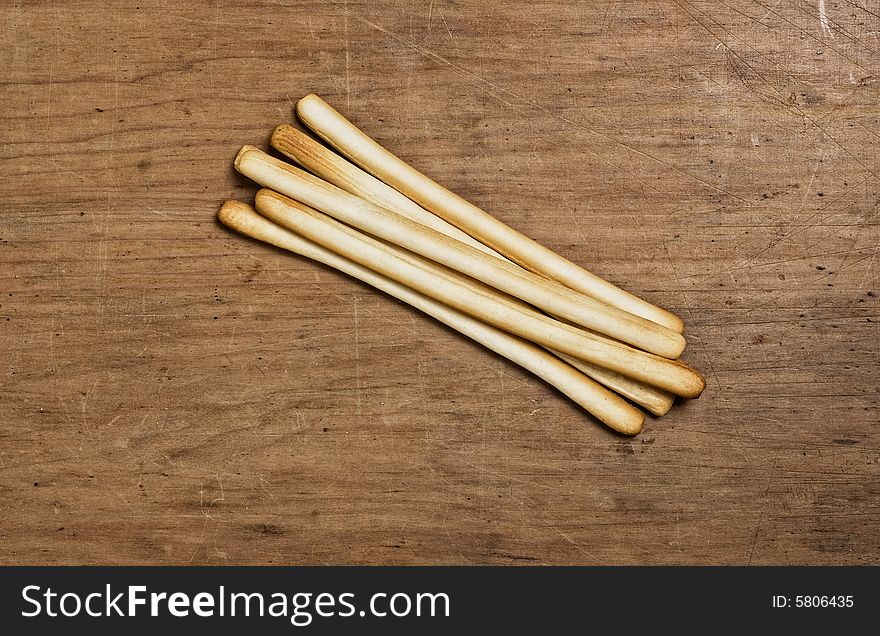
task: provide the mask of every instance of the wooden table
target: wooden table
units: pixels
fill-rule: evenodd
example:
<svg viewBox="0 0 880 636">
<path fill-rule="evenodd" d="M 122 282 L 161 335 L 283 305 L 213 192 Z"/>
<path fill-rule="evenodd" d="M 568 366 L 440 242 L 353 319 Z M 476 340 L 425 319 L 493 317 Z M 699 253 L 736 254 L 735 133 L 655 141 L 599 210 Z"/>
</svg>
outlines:
<svg viewBox="0 0 880 636">
<path fill-rule="evenodd" d="M 706 2 L 691 0 L 507 3 L 440 0 L 377 2 L 4 2 L 0 71 L 3 86 L 0 340 L 0 561 L 7 563 L 399 564 L 880 563 L 879 292 L 880 10 L 869 0 Z M 553 249 L 686 318 L 690 345 L 684 357 L 708 376 L 705 396 L 653 421 L 634 440 L 615 435 L 532 376 L 394 301 L 327 269 L 233 235 L 213 219 L 224 198 L 252 198 L 255 187 L 230 168 L 240 144 L 265 145 L 273 125 L 292 119 L 292 103 L 308 92 L 318 93 L 406 160 Z"/>
</svg>

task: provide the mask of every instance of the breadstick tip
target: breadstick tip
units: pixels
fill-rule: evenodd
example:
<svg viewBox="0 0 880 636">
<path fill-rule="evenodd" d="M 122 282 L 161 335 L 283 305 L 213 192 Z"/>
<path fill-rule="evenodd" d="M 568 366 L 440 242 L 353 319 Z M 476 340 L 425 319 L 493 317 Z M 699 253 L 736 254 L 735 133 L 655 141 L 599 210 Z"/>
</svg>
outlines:
<svg viewBox="0 0 880 636">
<path fill-rule="evenodd" d="M 296 107 L 296 112 L 298 117 L 304 120 L 307 111 L 311 105 L 320 106 L 326 103 L 320 97 L 313 93 L 311 93 L 298 100 Z"/>
<path fill-rule="evenodd" d="M 699 382 L 699 390 L 695 394 L 692 399 L 698 398 L 706 388 L 706 381 L 702 374 L 696 371 L 695 372 L 696 376 Z"/>
<path fill-rule="evenodd" d="M 645 406 L 654 416 L 661 417 L 667 414 L 674 404 L 675 396 L 671 394 L 662 401 L 650 406 Z"/>
<path fill-rule="evenodd" d="M 244 145 L 238 152 L 234 160 L 234 165 L 237 170 L 240 165 L 241 160 L 243 159 L 244 155 L 251 151 L 259 150 L 253 146 L 249 145 Z"/>
<path fill-rule="evenodd" d="M 633 416 L 614 423 L 611 427 L 618 432 L 630 436 L 635 436 L 641 432 L 645 419 L 644 415 L 639 412 L 637 417 Z"/>
<path fill-rule="evenodd" d="M 225 225 L 232 228 L 236 228 L 241 222 L 243 216 L 253 213 L 253 208 L 245 203 L 235 200 L 227 200 L 222 205 L 218 213 L 218 219 Z"/>
<path fill-rule="evenodd" d="M 270 189 L 266 188 L 262 188 L 257 191 L 255 198 L 255 203 L 259 204 L 267 199 L 282 200 L 282 195 Z"/>
<path fill-rule="evenodd" d="M 673 360 L 677 365 L 688 371 L 687 391 L 680 393 L 681 397 L 692 399 L 698 398 L 706 388 L 706 381 L 703 375 L 698 371 L 680 360 Z"/>
<path fill-rule="evenodd" d="M 272 134 L 273 139 L 277 136 L 291 134 L 291 131 L 297 130 L 290 125 L 286 123 L 282 123 L 275 127 Z"/>
<path fill-rule="evenodd" d="M 669 322 L 668 326 L 679 333 L 683 333 L 685 326 L 683 319 L 673 314 L 669 313 L 668 318 Z"/>
<path fill-rule="evenodd" d="M 309 93 L 303 97 L 299 101 L 298 99 L 297 105 L 303 104 L 308 105 L 309 103 L 322 102 L 324 101 L 320 97 L 313 93 Z"/>
</svg>

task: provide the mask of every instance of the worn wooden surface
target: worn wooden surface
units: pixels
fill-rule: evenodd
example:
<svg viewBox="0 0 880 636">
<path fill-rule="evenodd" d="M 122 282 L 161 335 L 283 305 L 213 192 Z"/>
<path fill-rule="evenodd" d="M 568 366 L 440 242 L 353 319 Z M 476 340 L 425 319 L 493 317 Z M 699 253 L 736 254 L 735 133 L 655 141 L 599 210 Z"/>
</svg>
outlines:
<svg viewBox="0 0 880 636">
<path fill-rule="evenodd" d="M 3 2 L 0 194 L 0 339 L 0 561 L 7 563 L 880 563 L 880 428 L 878 424 L 878 201 L 880 197 L 880 5 L 870 0 L 699 2 L 694 0 L 508 3 L 440 0 L 377 2 Z M 254 187 L 230 168 L 239 144 L 265 145 L 273 125 L 292 119 L 292 102 L 314 91 L 413 164 L 549 246 L 687 319 L 687 358 L 707 374 L 707 392 L 627 440 L 605 429 L 546 386 L 404 306 L 328 270 L 232 235 L 213 221 L 223 198 L 251 198 Z"/>
</svg>

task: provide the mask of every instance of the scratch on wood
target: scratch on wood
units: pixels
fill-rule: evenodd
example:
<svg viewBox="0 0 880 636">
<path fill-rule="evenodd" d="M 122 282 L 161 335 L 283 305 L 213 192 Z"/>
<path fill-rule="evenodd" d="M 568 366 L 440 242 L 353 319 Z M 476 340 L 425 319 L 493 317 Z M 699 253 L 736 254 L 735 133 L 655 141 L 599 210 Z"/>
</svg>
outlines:
<svg viewBox="0 0 880 636">
<path fill-rule="evenodd" d="M 359 327 L 359 300 L 356 296 L 353 301 L 354 327 L 354 345 L 356 384 L 356 404 L 357 414 L 361 415 L 361 397 L 362 393 L 361 374 L 361 368 L 359 342 L 359 336 L 360 332 Z"/>
<path fill-rule="evenodd" d="M 819 19 L 823 33 L 824 34 L 829 36 L 834 39 L 834 34 L 830 26 L 826 11 L 825 0 L 818 0 L 818 9 Z"/>
</svg>

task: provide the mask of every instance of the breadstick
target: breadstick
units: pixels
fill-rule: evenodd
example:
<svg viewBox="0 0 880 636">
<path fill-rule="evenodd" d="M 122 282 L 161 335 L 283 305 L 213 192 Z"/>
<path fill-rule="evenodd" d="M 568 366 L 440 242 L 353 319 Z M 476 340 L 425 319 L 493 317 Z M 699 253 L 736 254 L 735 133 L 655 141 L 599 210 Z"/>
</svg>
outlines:
<svg viewBox="0 0 880 636">
<path fill-rule="evenodd" d="M 397 213 L 500 258 L 504 257 L 422 207 L 304 133 L 287 124 L 281 124 L 275 128 L 270 141 L 272 147 L 296 162 L 313 174 L 337 186 L 374 204 Z M 674 399 L 672 395 L 603 368 L 557 353 L 564 360 L 593 379 L 645 408 L 655 415 L 662 416 L 671 408 Z M 420 259 L 422 265 L 429 267 L 437 264 L 386 244 L 387 248 L 400 256 L 409 255 Z M 484 285 L 482 291 L 490 294 L 496 290 Z M 444 269 L 446 274 L 452 275 L 454 271 L 439 265 Z"/>
<path fill-rule="evenodd" d="M 673 403 L 675 397 L 669 393 L 601 367 L 547 348 L 552 353 L 601 384 L 643 407 L 656 416 L 666 415 Z M 519 308 L 523 311 L 539 315 L 535 309 L 519 300 L 467 276 L 395 246 L 382 242 L 340 223 L 336 222 L 338 228 L 355 235 L 372 244 L 377 245 L 403 259 L 416 264 L 449 279 L 455 280 L 470 286 L 480 293 Z M 597 338 L 614 342 L 601 334 L 591 333 Z"/>
<path fill-rule="evenodd" d="M 551 349 L 550 351 L 569 364 L 601 384 L 644 408 L 657 417 L 665 415 L 671 408 L 674 402 L 674 395 L 615 372 Z"/>
<path fill-rule="evenodd" d="M 532 344 L 479 321 L 378 274 L 304 238 L 280 227 L 259 215 L 248 205 L 235 201 L 226 201 L 219 212 L 221 222 L 243 234 L 315 260 L 360 280 L 416 308 L 528 370 L 559 390 L 611 428 L 627 435 L 636 435 L 641 429 L 645 418 L 638 410 L 571 367 Z"/>
<path fill-rule="evenodd" d="M 380 274 L 485 322 L 521 337 L 609 369 L 684 397 L 698 397 L 706 383 L 699 374 L 680 363 L 611 341 L 598 338 L 589 333 L 537 313 L 526 312 L 480 293 L 469 286 L 443 277 L 404 260 L 341 229 L 340 223 L 314 209 L 269 190 L 262 189 L 256 195 L 256 207 L 260 214 L 320 245 Z"/>
<path fill-rule="evenodd" d="M 437 183 L 403 161 L 376 142 L 316 95 L 311 94 L 299 100 L 296 106 L 297 115 L 312 131 L 364 169 L 428 210 L 526 268 L 560 282 L 571 288 L 609 304 L 656 322 L 681 333 L 684 327 L 683 321 L 677 316 L 627 292 L 584 269 L 510 227 Z"/>
<path fill-rule="evenodd" d="M 573 358 L 565 354 L 548 349 L 552 353 L 601 384 L 643 407 L 655 415 L 661 416 L 667 413 L 673 404 L 674 396 L 651 386 L 587 362 Z M 483 295 L 490 297 L 529 313 L 538 314 L 535 309 L 519 300 L 458 272 L 393 245 L 382 242 L 334 220 L 328 216 L 327 220 L 340 230 L 355 236 L 368 243 L 379 247 L 404 260 L 444 277 L 469 286 Z M 609 340 L 604 336 L 593 333 L 596 338 Z"/>
<path fill-rule="evenodd" d="M 554 281 L 542 278 L 515 265 L 497 259 L 393 212 L 369 203 L 285 162 L 274 158 L 253 147 L 244 146 L 234 160 L 238 171 L 265 186 L 287 195 L 357 228 L 459 271 L 556 315 L 650 352 L 673 359 L 679 357 L 686 341 L 679 333 L 574 291 Z"/>
<path fill-rule="evenodd" d="M 507 259 L 482 243 L 414 202 L 304 133 L 287 124 L 281 124 L 275 128 L 270 141 L 272 147 L 296 162 L 308 171 L 346 191 L 383 208 L 390 210 L 500 259 Z"/>
</svg>

